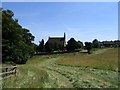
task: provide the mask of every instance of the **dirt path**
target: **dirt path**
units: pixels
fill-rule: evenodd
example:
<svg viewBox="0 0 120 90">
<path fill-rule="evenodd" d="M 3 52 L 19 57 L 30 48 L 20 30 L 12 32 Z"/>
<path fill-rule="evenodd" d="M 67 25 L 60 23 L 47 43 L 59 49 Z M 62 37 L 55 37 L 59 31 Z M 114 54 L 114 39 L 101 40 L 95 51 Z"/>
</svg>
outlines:
<svg viewBox="0 0 120 90">
<path fill-rule="evenodd" d="M 94 88 L 98 88 L 105 87 L 103 88 L 110 87 L 117 87 L 118 83 L 117 85 L 117 74 L 118 76 L 117 72 L 105 70 L 101 70 L 89 68 L 81 67 L 76 67 L 66 66 L 58 65 L 54 62 L 59 59 L 64 57 L 53 57 L 55 58 L 51 58 L 40 64 L 40 67 L 46 71 L 49 75 L 49 82 L 45 83 L 45 87 L 47 88 L 52 87 L 63 87 L 70 88 L 68 87 L 75 88 L 79 87 L 82 88 L 90 88 L 90 87 Z"/>
</svg>

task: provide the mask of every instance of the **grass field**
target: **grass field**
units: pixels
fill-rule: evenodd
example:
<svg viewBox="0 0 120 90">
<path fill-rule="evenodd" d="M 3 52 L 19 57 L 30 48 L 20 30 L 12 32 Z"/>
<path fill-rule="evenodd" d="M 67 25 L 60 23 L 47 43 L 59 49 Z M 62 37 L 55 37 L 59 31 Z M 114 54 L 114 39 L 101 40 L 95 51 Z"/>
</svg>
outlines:
<svg viewBox="0 0 120 90">
<path fill-rule="evenodd" d="M 93 52 L 93 54 L 87 54 L 87 55 L 83 53 L 82 55 L 82 53 L 78 54 L 72 54 L 68 56 L 64 56 L 64 58 L 57 61 L 57 64 L 67 65 L 74 66 L 78 66 L 89 67 L 101 69 L 117 70 L 118 68 L 118 49 L 112 48 L 108 49 L 107 47 L 107 49 L 103 49 Z"/>
<path fill-rule="evenodd" d="M 46 71 L 43 70 L 38 67 L 34 64 L 33 65 L 31 61 L 31 65 L 30 63 L 28 63 L 24 65 L 17 65 L 18 69 L 17 67 L 17 74 L 13 76 L 12 76 L 9 78 L 5 80 L 3 80 L 3 87 L 12 88 L 40 88 L 42 87 L 44 82 L 47 78 L 48 73 L 47 75 Z M 31 58 L 35 60 L 36 60 L 36 57 Z"/>
<path fill-rule="evenodd" d="M 17 70 L 17 74 L 14 76 L 5 80 L 3 80 L 3 87 L 6 88 L 64 88 L 80 88 L 112 88 L 110 87 L 114 88 L 118 87 L 118 72 L 117 74 L 118 66 L 118 53 L 117 48 L 108 48 L 104 49 L 94 50 L 92 54 L 82 53 L 70 53 L 62 54 L 48 55 L 34 56 L 33 58 L 29 59 L 27 63 L 23 65 L 16 65 L 18 66 Z"/>
</svg>

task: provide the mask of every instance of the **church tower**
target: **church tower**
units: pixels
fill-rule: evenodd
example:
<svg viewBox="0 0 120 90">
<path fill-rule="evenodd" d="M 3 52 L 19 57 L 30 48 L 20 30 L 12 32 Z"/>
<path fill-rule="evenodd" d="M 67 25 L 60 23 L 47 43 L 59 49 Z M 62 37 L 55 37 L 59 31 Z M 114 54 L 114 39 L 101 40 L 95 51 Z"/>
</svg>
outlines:
<svg viewBox="0 0 120 90">
<path fill-rule="evenodd" d="M 64 37 L 66 40 L 66 36 L 64 31 Z"/>
<path fill-rule="evenodd" d="M 64 31 L 64 47 L 66 47 L 66 35 Z"/>
</svg>

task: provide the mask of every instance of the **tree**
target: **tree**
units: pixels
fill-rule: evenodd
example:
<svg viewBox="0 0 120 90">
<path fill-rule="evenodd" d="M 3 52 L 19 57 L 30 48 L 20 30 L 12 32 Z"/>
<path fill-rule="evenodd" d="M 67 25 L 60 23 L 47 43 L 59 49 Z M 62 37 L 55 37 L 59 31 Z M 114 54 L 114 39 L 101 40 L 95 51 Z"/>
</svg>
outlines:
<svg viewBox="0 0 120 90">
<path fill-rule="evenodd" d="M 51 52 L 52 50 L 52 45 L 47 41 L 45 45 L 45 48 L 46 52 Z"/>
<path fill-rule="evenodd" d="M 77 44 L 77 49 L 83 48 L 83 43 L 80 41 L 78 41 Z"/>
<path fill-rule="evenodd" d="M 77 49 L 77 41 L 73 38 L 72 38 L 67 42 L 68 44 L 67 45 L 67 49 L 68 51 L 72 51 L 76 49 Z"/>
<path fill-rule="evenodd" d="M 43 52 L 44 50 L 44 39 L 43 39 L 38 43 L 40 43 L 38 47 L 39 47 L 39 52 Z"/>
<path fill-rule="evenodd" d="M 100 47 L 100 43 L 99 42 L 97 39 L 94 39 L 92 43 L 93 43 L 93 47 L 95 48 L 99 48 Z"/>
<path fill-rule="evenodd" d="M 92 48 L 92 43 L 90 42 L 85 42 L 85 47 L 88 51 L 89 55 L 91 52 L 90 51 Z"/>
<path fill-rule="evenodd" d="M 14 14 L 11 10 L 2 10 L 2 59 L 3 63 L 7 61 L 11 61 L 15 63 L 26 63 L 26 62 L 30 56 L 31 58 L 34 53 L 34 46 L 32 42 L 34 40 L 34 36 L 30 33 L 28 29 L 22 28 L 22 27 L 18 22 L 18 20 L 13 18 Z"/>
</svg>

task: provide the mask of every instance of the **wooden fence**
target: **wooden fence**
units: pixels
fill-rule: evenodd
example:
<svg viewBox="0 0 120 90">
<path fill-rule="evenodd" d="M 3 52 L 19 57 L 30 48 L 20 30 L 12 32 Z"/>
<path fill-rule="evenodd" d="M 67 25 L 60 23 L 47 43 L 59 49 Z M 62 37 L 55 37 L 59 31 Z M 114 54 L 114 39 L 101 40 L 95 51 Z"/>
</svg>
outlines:
<svg viewBox="0 0 120 90">
<path fill-rule="evenodd" d="M 17 66 L 6 66 L 4 67 L 0 67 L 0 68 L 2 72 L 0 74 L 0 78 L 1 76 L 0 80 L 7 78 L 14 74 L 16 74 L 16 70 Z"/>
</svg>

